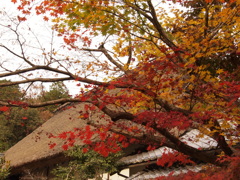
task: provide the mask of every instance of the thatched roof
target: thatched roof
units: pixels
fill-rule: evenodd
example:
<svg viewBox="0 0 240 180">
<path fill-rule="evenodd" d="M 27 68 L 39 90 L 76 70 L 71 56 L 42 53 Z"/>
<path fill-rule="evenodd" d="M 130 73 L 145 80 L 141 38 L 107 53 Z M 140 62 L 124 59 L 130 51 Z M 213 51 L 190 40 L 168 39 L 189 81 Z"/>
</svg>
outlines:
<svg viewBox="0 0 240 180">
<path fill-rule="evenodd" d="M 57 135 L 61 133 L 66 131 L 70 131 L 76 128 L 84 127 L 87 123 L 82 119 L 80 118 L 80 114 L 79 112 L 84 110 L 84 105 L 87 103 L 82 103 L 75 105 L 68 109 L 59 112 L 30 134 L 15 145 L 5 152 L 5 160 L 10 162 L 10 166 L 13 168 L 17 168 L 32 162 L 38 161 L 46 159 L 53 158 L 60 155 L 63 150 L 61 146 L 62 146 L 64 142 L 58 138 L 49 138 L 50 133 Z M 54 142 L 58 145 L 51 149 L 49 147 L 49 142 Z M 79 140 L 77 144 L 81 145 L 83 143 Z"/>
<path fill-rule="evenodd" d="M 14 172 L 21 172 L 28 167 L 29 169 L 38 168 L 33 166 L 41 166 L 59 163 L 57 162 L 66 158 L 63 154 L 62 146 L 64 141 L 58 138 L 49 138 L 49 134 L 57 135 L 63 132 L 71 131 L 75 128 L 85 127 L 87 122 L 83 119 L 81 119 L 81 113 L 85 110 L 84 106 L 88 103 L 79 103 L 75 104 L 68 104 L 67 108 L 61 107 L 56 114 L 33 132 L 26 137 L 20 141 L 15 145 L 5 152 L 5 160 L 9 162 L 11 167 Z M 104 114 L 99 109 L 91 113 L 91 121 L 100 121 L 101 125 L 107 122 L 106 120 L 110 120 L 107 115 L 103 119 L 99 118 Z M 120 89 L 115 89 L 108 92 L 108 95 L 116 96 Z M 118 107 L 111 105 L 107 107 L 113 110 L 122 111 L 122 109 Z M 49 148 L 49 143 L 53 142 L 52 143 L 58 144 L 52 149 Z M 125 122 L 127 126 L 137 126 L 132 122 Z M 80 139 L 74 144 L 83 145 Z M 158 134 L 153 136 L 158 139 L 163 137 Z M 119 120 L 118 123 L 123 124 L 125 120 Z M 142 133 L 138 133 L 137 136 L 142 136 Z M 115 130 L 120 128 L 116 125 Z M 143 129 L 143 135 L 146 135 L 144 131 Z M 130 134 L 135 132 L 126 132 Z M 127 91 L 128 95 L 131 92 Z M 123 132 L 123 130 L 120 131 Z"/>
<path fill-rule="evenodd" d="M 64 156 L 62 146 L 65 141 L 58 138 L 48 138 L 51 134 L 55 135 L 59 135 L 61 133 L 74 130 L 74 128 L 83 128 L 87 125 L 87 121 L 81 118 L 85 110 L 85 106 L 89 103 L 80 103 L 68 104 L 67 102 L 67 106 L 62 106 L 55 114 L 55 115 L 34 131 L 5 152 L 5 160 L 10 163 L 12 170 L 13 174 L 22 172 L 27 169 L 34 169 L 39 167 L 48 166 L 54 164 L 60 163 L 66 159 L 67 157 Z M 110 118 L 106 115 L 102 118 L 103 112 L 97 108 L 93 112 L 92 110 L 89 119 L 96 124 L 105 124 L 109 122 Z M 84 144 L 80 139 L 76 139 L 75 145 L 82 145 Z M 108 108 L 113 109 L 119 111 L 120 109 L 114 106 L 109 105 Z M 56 146 L 52 149 L 50 149 L 49 144 L 51 143 L 56 143 Z M 120 91 L 116 89 L 107 94 L 115 94 Z M 96 141 L 97 137 L 95 136 L 94 140 Z M 123 121 L 118 122 L 123 124 Z M 129 125 L 129 122 L 126 123 Z"/>
</svg>

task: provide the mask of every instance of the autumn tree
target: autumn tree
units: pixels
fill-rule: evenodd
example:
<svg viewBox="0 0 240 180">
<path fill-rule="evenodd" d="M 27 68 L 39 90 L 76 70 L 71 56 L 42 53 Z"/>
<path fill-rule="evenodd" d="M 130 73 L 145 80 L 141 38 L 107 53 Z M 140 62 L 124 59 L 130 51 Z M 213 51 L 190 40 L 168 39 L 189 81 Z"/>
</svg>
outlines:
<svg viewBox="0 0 240 180">
<path fill-rule="evenodd" d="M 110 137 L 113 141 L 106 141 L 107 145 L 100 143 L 92 148 L 101 153 L 116 151 L 118 145 L 122 143 L 119 148 L 125 147 L 134 142 L 156 147 L 163 145 L 174 149 L 192 159 L 225 167 L 232 160 L 239 161 L 239 157 L 234 157 L 237 151 L 235 146 L 239 141 L 239 108 L 240 87 L 239 82 L 239 14 L 240 4 L 239 0 L 196 0 L 192 2 L 184 1 L 180 3 L 189 9 L 172 8 L 168 13 L 163 7 L 165 1 L 137 0 L 110 0 L 106 1 L 84 0 L 72 0 L 68 1 L 56 0 L 44 0 L 36 5 L 34 0 L 13 0 L 19 3 L 18 8 L 23 14 L 18 16 L 15 23 L 9 25 L 3 24 L 2 27 L 14 36 L 15 40 L 10 39 L 18 46 L 20 50 L 14 51 L 7 43 L 1 42 L 0 47 L 23 63 L 20 68 L 13 70 L 2 63 L 1 68 L 5 71 L 0 74 L 0 77 L 19 76 L 20 79 L 12 82 L 0 82 L 0 88 L 25 83 L 33 84 L 38 81 L 44 82 L 75 81 L 79 87 L 79 95 L 75 98 L 64 98 L 38 103 L 15 102 L 2 100 L 0 104 L 5 107 L 16 106 L 27 106 L 33 108 L 68 102 L 87 102 L 93 105 L 86 106 L 87 112 L 97 110 L 103 112 L 106 116 L 101 117 L 103 122 L 105 117 L 112 118 L 108 125 L 102 126 L 91 121 L 91 113 L 85 113 L 81 115 L 93 126 L 97 127 L 96 133 L 103 136 L 101 129 L 118 134 Z M 47 21 L 54 22 L 53 28 L 64 41 L 63 51 L 38 47 L 40 55 L 34 57 L 26 51 L 28 47 L 21 37 L 19 28 L 26 23 L 29 15 L 34 12 L 42 16 Z M 192 147 L 181 141 L 180 137 L 192 129 L 198 129 L 201 133 L 211 137 L 217 141 L 218 149 L 206 151 Z M 80 130 L 86 134 L 91 132 L 90 127 Z M 218 161 L 219 155 L 226 156 L 226 160 Z M 42 75 L 36 77 L 35 71 Z M 127 121 L 131 126 L 126 125 Z M 119 142 L 114 144 L 114 140 Z"/>
</svg>

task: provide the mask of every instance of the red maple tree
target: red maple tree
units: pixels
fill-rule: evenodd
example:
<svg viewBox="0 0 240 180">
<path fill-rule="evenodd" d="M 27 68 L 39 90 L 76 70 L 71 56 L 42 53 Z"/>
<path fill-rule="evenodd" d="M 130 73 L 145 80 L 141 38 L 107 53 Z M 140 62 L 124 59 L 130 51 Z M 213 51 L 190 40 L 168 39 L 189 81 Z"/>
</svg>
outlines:
<svg viewBox="0 0 240 180">
<path fill-rule="evenodd" d="M 42 64 L 25 56 L 24 51 L 20 55 L 14 52 L 6 45 L 0 46 L 20 59 L 27 65 L 21 69 L 11 71 L 7 69 L 0 77 L 5 77 L 13 75 L 21 75 L 38 70 L 53 72 L 61 76 L 50 78 L 36 78 L 31 76 L 19 81 L 0 83 L 0 87 L 39 81 L 44 82 L 49 82 L 73 80 L 85 84 L 78 96 L 74 98 L 55 100 L 37 104 L 18 103 L 0 101 L 2 111 L 7 111 L 9 106 L 25 106 L 33 108 L 68 102 L 82 102 L 87 103 L 84 112 L 80 112 L 80 117 L 84 119 L 95 128 L 86 127 L 82 129 L 76 129 L 70 132 L 64 132 L 56 137 L 67 140 L 62 149 L 72 146 L 78 137 L 91 148 L 105 156 L 110 152 L 116 152 L 132 143 L 146 144 L 149 148 L 164 146 L 174 149 L 178 152 L 158 163 L 171 165 L 175 160 L 187 163 L 192 159 L 222 167 L 230 166 L 234 172 L 239 162 L 238 150 L 239 138 L 239 98 L 240 94 L 239 75 L 239 17 L 238 13 L 240 8 L 239 0 L 225 1 L 199 0 L 178 2 L 188 10 L 173 8 L 171 17 L 157 4 L 150 0 L 97 1 L 93 0 L 64 1 L 60 0 L 43 0 L 40 4 L 36 5 L 34 10 L 39 15 L 43 14 L 46 21 L 52 20 L 54 24 L 53 28 L 62 36 L 66 47 L 69 52 L 83 52 L 87 57 L 74 57 L 64 54 L 65 62 L 61 63 L 58 52 L 54 51 L 42 54 L 46 57 L 46 62 Z M 214 139 L 218 143 L 217 148 L 208 151 L 193 147 L 182 141 L 181 138 L 184 134 L 193 129 L 199 129 L 200 135 L 206 135 Z M 17 18 L 20 22 L 26 20 L 31 6 L 36 0 L 19 0 L 18 8 L 25 16 Z M 213 172 L 212 177 L 225 177 L 232 172 L 228 169 L 225 174 L 221 171 Z M 94 48 L 93 38 L 106 37 L 98 48 Z M 97 121 L 91 121 L 92 114 L 102 112 Z M 102 141 L 92 142 L 91 138 L 96 133 Z M 189 172 L 186 177 L 194 176 Z M 18 32 L 10 27 L 6 26 L 16 33 Z M 202 177 L 201 173 L 195 176 Z M 81 69 L 78 64 L 83 64 Z M 25 48 L 21 42 L 21 48 Z M 72 71 L 67 69 L 71 67 Z"/>
</svg>

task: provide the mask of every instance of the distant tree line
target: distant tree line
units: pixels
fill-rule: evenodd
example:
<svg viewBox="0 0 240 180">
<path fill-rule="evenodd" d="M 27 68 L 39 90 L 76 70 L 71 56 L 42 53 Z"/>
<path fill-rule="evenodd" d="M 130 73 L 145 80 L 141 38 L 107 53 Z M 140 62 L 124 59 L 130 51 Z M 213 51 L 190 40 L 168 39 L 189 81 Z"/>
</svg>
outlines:
<svg viewBox="0 0 240 180">
<path fill-rule="evenodd" d="M 12 107 L 7 109 L 7 111 L 0 111 L 0 153 L 5 151 L 29 134 L 44 122 L 48 120 L 53 114 L 53 111 L 57 108 L 58 104 L 40 108 L 35 109 L 24 107 Z M 33 97 L 29 97 L 24 94 L 18 85 L 3 87 L 0 90 L 0 102 L 5 100 L 19 102 L 23 100 L 27 102 L 43 102 L 57 99 L 70 97 L 67 89 L 63 82 L 54 82 L 50 87 L 50 91 L 43 91 L 37 96 Z M 0 108 L 4 108 L 4 106 L 0 106 Z M 7 80 L 2 80 L 2 82 L 5 81 L 7 82 Z"/>
</svg>

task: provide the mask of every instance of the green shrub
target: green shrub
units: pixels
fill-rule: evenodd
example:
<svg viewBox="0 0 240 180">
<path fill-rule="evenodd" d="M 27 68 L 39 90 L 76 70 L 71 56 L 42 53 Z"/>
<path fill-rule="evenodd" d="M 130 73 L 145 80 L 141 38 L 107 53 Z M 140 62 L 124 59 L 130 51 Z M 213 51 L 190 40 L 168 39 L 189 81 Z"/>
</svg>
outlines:
<svg viewBox="0 0 240 180">
<path fill-rule="evenodd" d="M 87 152 L 83 152 L 84 147 L 81 147 L 77 146 L 72 149 L 66 152 L 66 155 L 72 158 L 67 167 L 61 166 L 59 166 L 51 172 L 56 176 L 56 179 L 73 180 L 83 180 L 91 178 L 96 178 L 94 179 L 98 180 L 102 179 L 102 174 L 105 173 L 112 173 L 117 172 L 119 164 L 115 163 L 119 160 L 122 155 L 122 153 L 110 153 L 108 157 L 104 157 L 98 153 L 92 150 L 88 150 Z"/>
<path fill-rule="evenodd" d="M 1 156 L 1 152 L 0 155 L 0 180 L 5 180 L 10 173 L 10 168 L 9 163 L 5 162 L 5 161 L 4 157 Z"/>
</svg>

